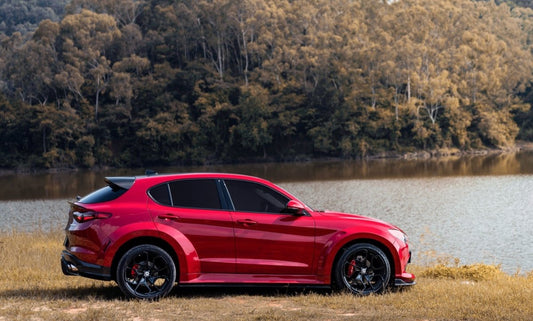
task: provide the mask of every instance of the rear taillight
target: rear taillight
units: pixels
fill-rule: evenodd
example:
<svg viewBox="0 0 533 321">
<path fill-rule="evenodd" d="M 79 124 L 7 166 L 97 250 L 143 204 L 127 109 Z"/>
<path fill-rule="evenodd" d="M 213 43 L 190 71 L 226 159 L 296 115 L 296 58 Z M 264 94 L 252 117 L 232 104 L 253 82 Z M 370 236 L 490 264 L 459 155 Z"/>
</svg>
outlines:
<svg viewBox="0 0 533 321">
<path fill-rule="evenodd" d="M 109 213 L 94 211 L 83 207 L 79 205 L 74 203 L 70 203 L 71 205 L 71 211 L 73 219 L 79 223 L 89 222 L 90 221 L 98 219 L 106 219 L 111 217 L 112 215 Z"/>
<path fill-rule="evenodd" d="M 97 219 L 106 219 L 111 217 L 111 213 L 103 213 L 90 211 L 84 212 L 80 212 L 77 211 L 73 212 L 73 217 L 78 223 L 82 223 L 90 221 Z"/>
</svg>

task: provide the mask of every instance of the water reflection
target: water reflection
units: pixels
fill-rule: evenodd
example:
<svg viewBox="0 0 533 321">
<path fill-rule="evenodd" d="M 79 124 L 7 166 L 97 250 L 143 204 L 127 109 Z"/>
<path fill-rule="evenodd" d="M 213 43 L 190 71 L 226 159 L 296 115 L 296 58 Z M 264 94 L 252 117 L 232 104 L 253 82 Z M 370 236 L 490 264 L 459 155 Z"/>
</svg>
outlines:
<svg viewBox="0 0 533 321">
<path fill-rule="evenodd" d="M 533 270 L 533 199 L 533 175 L 506 175 L 502 176 L 481 176 L 471 177 L 461 176 L 432 178 L 328 181 L 301 183 L 282 183 L 283 187 L 292 192 L 312 206 L 318 209 L 332 209 L 375 217 L 400 226 L 410 237 L 417 263 L 423 264 L 439 257 L 459 258 L 462 264 L 482 262 L 492 264 L 501 264 L 503 269 L 510 273 L 516 272 L 518 268 L 528 271 Z M 428 257 L 429 252 L 435 253 Z"/>
<path fill-rule="evenodd" d="M 230 172 L 247 174 L 262 177 L 277 182 L 317 181 L 328 180 L 365 179 L 408 178 L 492 175 L 510 175 L 533 174 L 533 152 L 525 152 L 511 154 L 423 160 L 400 160 L 396 159 L 361 161 L 329 161 L 294 163 L 280 163 L 181 167 L 157 168 L 160 173 L 191 172 Z M 77 195 L 84 195 L 104 185 L 103 176 L 138 175 L 145 173 L 143 169 L 115 169 L 104 171 L 84 171 L 40 174 L 29 174 L 7 175 L 0 176 L 0 200 L 33 199 L 73 198 Z"/>
</svg>

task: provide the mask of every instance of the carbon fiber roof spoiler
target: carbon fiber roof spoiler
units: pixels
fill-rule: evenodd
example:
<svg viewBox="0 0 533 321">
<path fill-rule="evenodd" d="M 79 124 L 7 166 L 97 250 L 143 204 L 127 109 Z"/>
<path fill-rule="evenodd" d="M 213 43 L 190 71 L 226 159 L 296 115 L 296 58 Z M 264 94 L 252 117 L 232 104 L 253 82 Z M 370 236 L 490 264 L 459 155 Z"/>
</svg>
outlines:
<svg viewBox="0 0 533 321">
<path fill-rule="evenodd" d="M 104 179 L 107 184 L 114 189 L 117 188 L 128 190 L 130 189 L 134 182 L 136 178 L 134 177 L 105 177 Z"/>
</svg>

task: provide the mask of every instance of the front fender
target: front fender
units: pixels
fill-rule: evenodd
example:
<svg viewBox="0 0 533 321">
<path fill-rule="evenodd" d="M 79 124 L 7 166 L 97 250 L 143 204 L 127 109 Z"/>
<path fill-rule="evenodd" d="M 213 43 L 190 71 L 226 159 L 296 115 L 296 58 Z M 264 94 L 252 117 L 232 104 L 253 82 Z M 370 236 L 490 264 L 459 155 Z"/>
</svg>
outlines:
<svg viewBox="0 0 533 321">
<path fill-rule="evenodd" d="M 399 242 L 389 233 L 380 229 L 367 229 L 363 232 L 355 228 L 352 229 L 348 229 L 334 233 L 324 244 L 324 246 L 319 254 L 319 264 L 317 274 L 323 276 L 326 283 L 331 283 L 331 277 L 335 262 L 338 253 L 345 247 L 352 244 L 360 242 L 369 242 L 381 245 L 380 247 L 385 248 L 392 258 L 391 264 L 394 269 L 395 273 L 402 273 L 401 262 L 397 252 L 401 250 Z"/>
</svg>

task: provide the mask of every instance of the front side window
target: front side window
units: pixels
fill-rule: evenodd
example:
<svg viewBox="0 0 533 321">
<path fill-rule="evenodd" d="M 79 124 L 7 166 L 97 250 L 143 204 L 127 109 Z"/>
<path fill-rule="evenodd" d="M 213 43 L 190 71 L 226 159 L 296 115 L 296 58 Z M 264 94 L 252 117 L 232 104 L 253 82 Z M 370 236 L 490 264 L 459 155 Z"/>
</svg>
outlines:
<svg viewBox="0 0 533 321">
<path fill-rule="evenodd" d="M 280 213 L 284 210 L 289 199 L 285 196 L 270 188 L 263 185 L 251 182 L 235 180 L 225 180 L 226 186 L 229 192 L 236 211 L 268 213 Z"/>
<path fill-rule="evenodd" d="M 174 181 L 169 183 L 172 205 L 176 207 L 183 207 L 207 209 L 221 209 L 221 205 L 218 192 L 216 181 L 211 179 L 201 179 L 199 180 L 182 180 Z"/>
</svg>

